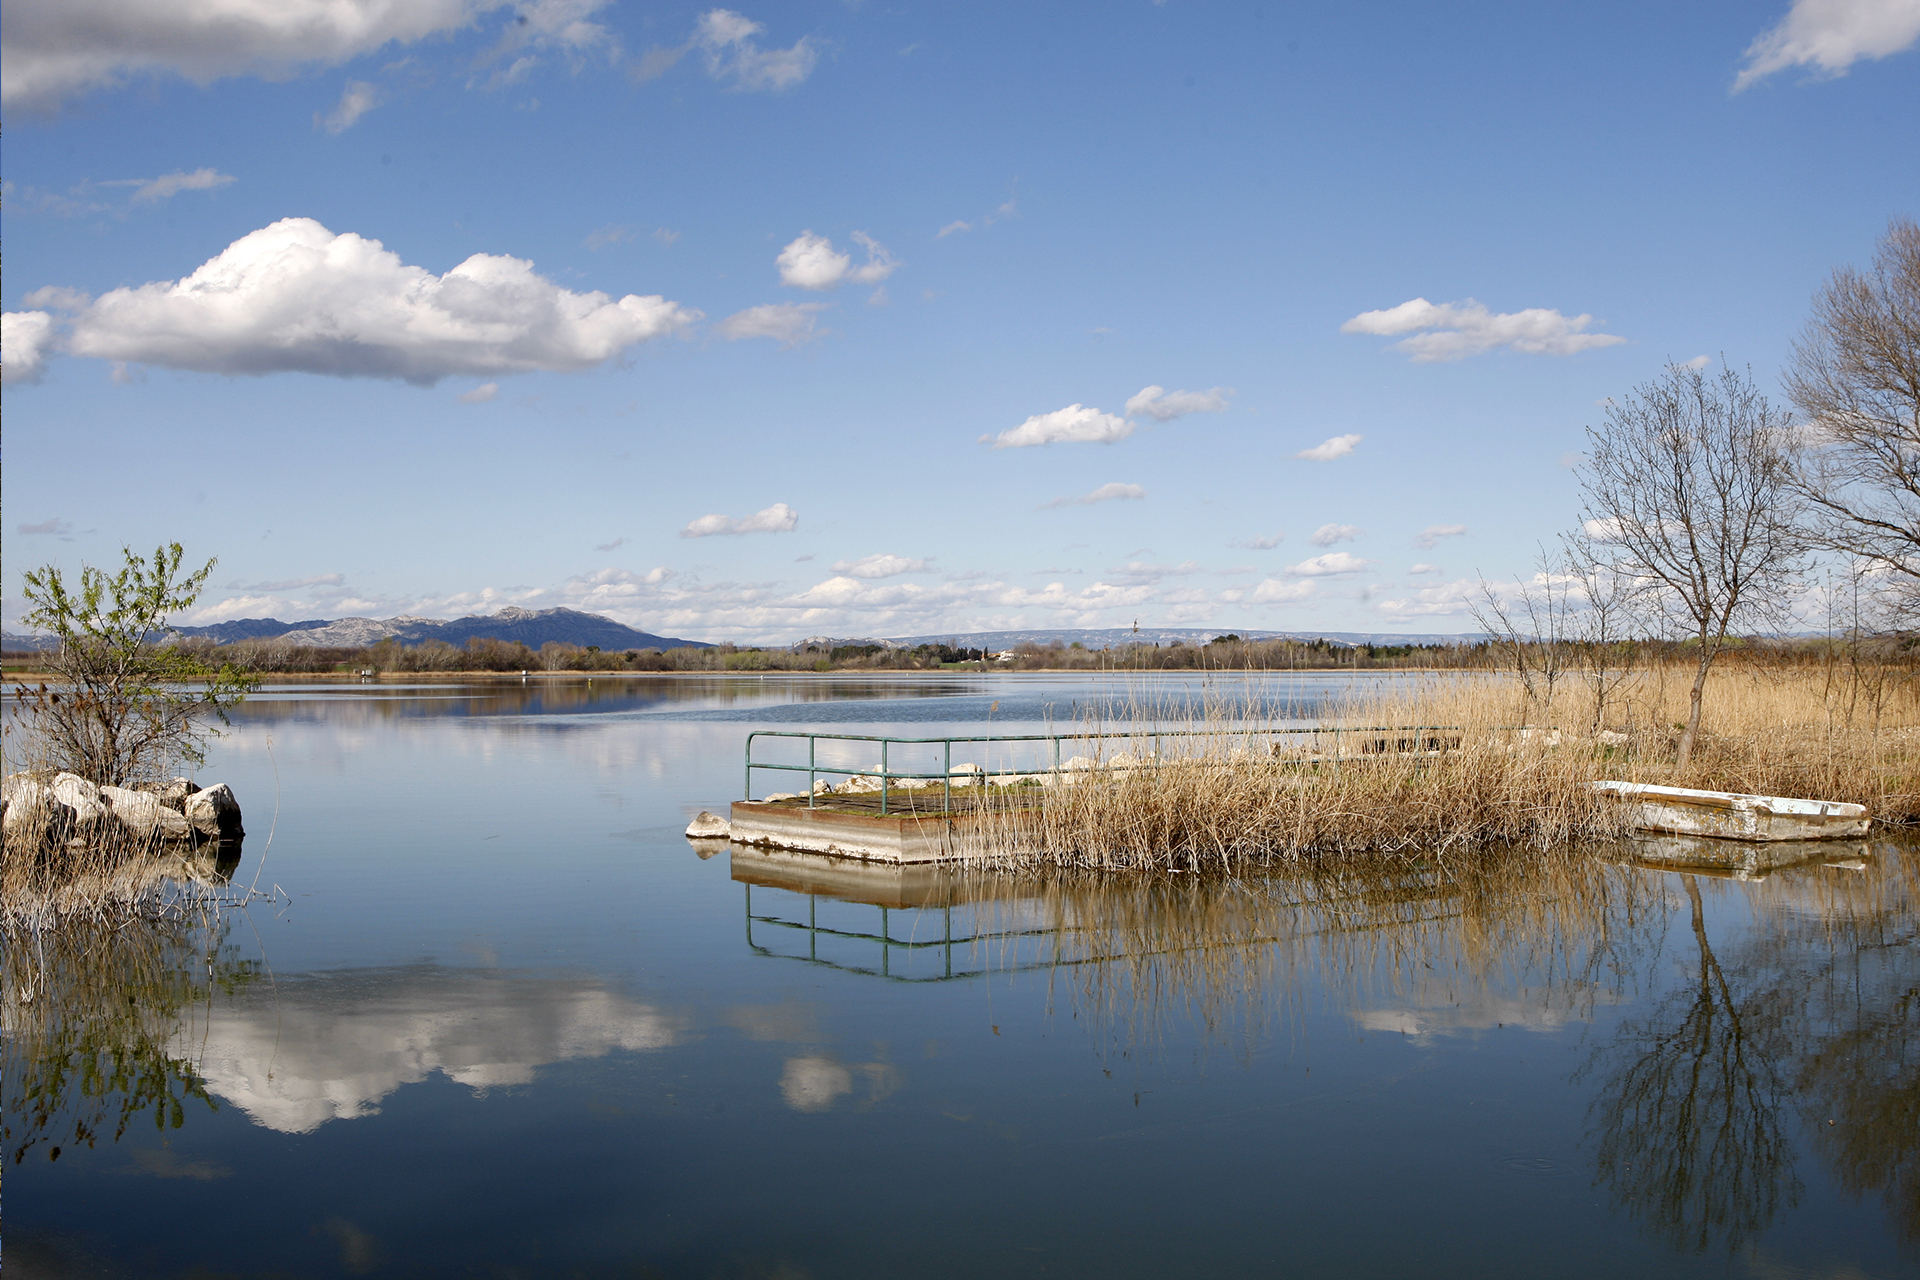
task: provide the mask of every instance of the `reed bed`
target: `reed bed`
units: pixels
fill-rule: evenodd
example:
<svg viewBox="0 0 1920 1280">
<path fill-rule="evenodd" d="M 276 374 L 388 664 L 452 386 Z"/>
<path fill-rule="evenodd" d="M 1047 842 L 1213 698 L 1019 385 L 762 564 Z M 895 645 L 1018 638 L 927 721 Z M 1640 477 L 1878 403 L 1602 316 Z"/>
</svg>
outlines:
<svg viewBox="0 0 1920 1280">
<path fill-rule="evenodd" d="M 1588 785 L 1601 778 L 1864 803 L 1884 823 L 1920 822 L 1920 702 L 1903 670 L 1837 673 L 1819 668 L 1731 664 L 1707 688 L 1708 718 L 1692 764 L 1683 774 L 1671 764 L 1688 688 L 1679 668 L 1643 668 L 1615 686 L 1601 715 L 1587 687 L 1569 677 L 1549 696 L 1504 675 L 1434 677 L 1356 693 L 1322 718 L 1313 737 L 1286 736 L 1288 707 L 1252 705 L 1215 693 L 1196 705 L 1163 706 L 1140 700 L 1102 709 L 1099 722 L 1126 725 L 1129 739 L 1089 744 L 1093 767 L 1062 776 L 1036 792 L 1004 790 L 971 834 L 972 854 L 1008 862 L 1108 870 L 1214 871 L 1326 857 L 1421 858 L 1494 847 L 1550 849 L 1623 837 L 1623 809 Z"/>
</svg>

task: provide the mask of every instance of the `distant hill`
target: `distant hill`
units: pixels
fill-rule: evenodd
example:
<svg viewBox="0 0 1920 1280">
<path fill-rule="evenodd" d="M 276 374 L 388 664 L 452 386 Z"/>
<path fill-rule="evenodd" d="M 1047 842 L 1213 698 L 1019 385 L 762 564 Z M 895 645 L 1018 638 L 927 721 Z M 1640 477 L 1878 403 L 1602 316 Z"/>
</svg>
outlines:
<svg viewBox="0 0 1920 1280">
<path fill-rule="evenodd" d="M 1322 639 L 1345 648 L 1360 645 L 1424 645 L 1475 644 L 1487 639 L 1483 633 L 1442 634 L 1281 631 L 1142 627 L 1136 632 L 1129 628 L 1031 630 L 941 633 L 889 639 L 887 645 L 911 647 L 922 644 L 943 643 L 959 647 L 1005 650 L 1022 643 L 1070 645 L 1077 642 L 1090 649 L 1102 649 L 1130 644 L 1171 644 L 1202 645 L 1221 635 L 1236 634 L 1247 640 L 1293 639 L 1303 641 Z"/>
<path fill-rule="evenodd" d="M 249 639 L 275 639 L 302 646 L 359 649 L 389 638 L 410 645 L 436 640 L 463 647 L 473 637 L 524 643 L 534 650 L 551 641 L 611 651 L 633 649 L 708 648 L 705 642 L 660 636 L 634 629 L 600 615 L 562 608 L 535 611 L 510 606 L 490 615 L 472 615 L 450 621 L 405 615 L 383 620 L 358 617 L 287 622 L 274 619 L 241 619 L 201 626 L 176 627 L 182 636 L 205 638 L 222 644 Z M 50 644 L 42 638 L 5 633 L 3 643 L 8 651 L 34 651 Z"/>
</svg>

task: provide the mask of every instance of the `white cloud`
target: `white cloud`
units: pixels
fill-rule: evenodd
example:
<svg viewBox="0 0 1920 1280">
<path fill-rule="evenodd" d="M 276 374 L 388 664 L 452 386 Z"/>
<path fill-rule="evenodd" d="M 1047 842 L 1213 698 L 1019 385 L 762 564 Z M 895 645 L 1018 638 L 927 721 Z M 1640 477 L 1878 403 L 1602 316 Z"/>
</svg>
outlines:
<svg viewBox="0 0 1920 1280">
<path fill-rule="evenodd" d="M 1311 544 L 1321 547 L 1330 547 L 1341 541 L 1356 540 L 1365 535 L 1365 530 L 1357 525 L 1328 523 L 1320 526 L 1310 538 Z"/>
<path fill-rule="evenodd" d="M 1341 325 L 1341 332 L 1379 335 L 1416 334 L 1395 345 L 1408 353 L 1414 362 L 1450 361 L 1505 347 L 1527 354 L 1571 355 L 1581 351 L 1614 345 L 1627 340 L 1617 335 L 1584 333 L 1593 318 L 1587 314 L 1569 317 L 1556 310 L 1535 308 L 1513 313 L 1493 313 L 1471 298 L 1463 303 L 1434 304 L 1420 297 L 1389 309 L 1364 312 Z"/>
<path fill-rule="evenodd" d="M 1378 602 L 1377 607 L 1382 614 L 1392 618 L 1460 615 L 1470 612 L 1470 602 L 1479 588 L 1479 583 L 1463 579 L 1440 586 L 1418 589 L 1408 596 Z"/>
<path fill-rule="evenodd" d="M 652 234 L 653 238 L 663 246 L 669 247 L 681 238 L 681 233 L 663 226 L 656 229 Z"/>
<path fill-rule="evenodd" d="M 981 436 L 981 443 L 991 442 L 995 449 L 1038 446 L 1059 442 L 1088 442 L 1111 443 L 1131 436 L 1136 426 L 1127 419 L 1076 403 L 1050 413 L 1031 416 L 1020 425 L 994 436 Z"/>
<path fill-rule="evenodd" d="M 1410 575 L 1427 575 L 1440 574 L 1445 571 L 1439 566 L 1427 563 L 1415 563 L 1408 571 Z"/>
<path fill-rule="evenodd" d="M 627 295 L 616 302 L 604 293 L 573 293 L 535 273 L 532 262 L 478 253 L 441 276 L 403 262 L 379 242 L 350 233 L 336 235 L 311 218 L 287 218 L 238 240 L 187 278 L 113 290 L 94 301 L 56 289 L 32 295 L 71 312 L 67 349 L 75 355 L 231 375 L 295 371 L 344 377 L 389 377 L 427 386 L 447 376 L 583 370 L 611 359 L 632 346 L 677 331 L 700 315 L 658 296 Z"/>
<path fill-rule="evenodd" d="M 1696 370 L 1704 369 L 1713 362 L 1708 355 L 1699 355 L 1682 363 L 1680 367 Z"/>
<path fill-rule="evenodd" d="M 826 304 L 816 303 L 796 304 L 778 303 L 755 306 L 727 317 L 716 326 L 721 335 L 730 340 L 772 338 L 788 349 L 803 344 L 817 337 L 815 314 L 824 308 Z"/>
<path fill-rule="evenodd" d="M 46 110 L 89 90 L 117 85 L 138 74 L 173 73 L 203 85 L 224 77 L 243 75 L 283 78 L 305 67 L 338 65 L 391 43 L 404 44 L 471 26 L 481 14 L 505 7 L 506 0 L 283 0 L 199 0 L 187 5 L 174 0 L 14 0 L 5 7 L 5 41 L 0 43 L 0 104 Z"/>
<path fill-rule="evenodd" d="M 910 573 L 926 572 L 928 565 L 925 559 L 911 559 L 889 554 L 877 553 L 855 560 L 841 560 L 830 566 L 835 573 L 862 579 L 880 579 Z"/>
<path fill-rule="evenodd" d="M 852 232 L 853 239 L 867 251 L 867 262 L 855 267 L 849 254 L 835 250 L 830 239 L 807 230 L 787 245 L 777 257 L 782 285 L 816 291 L 830 291 L 844 283 L 871 284 L 885 280 L 901 265 L 885 248 L 864 232 Z"/>
<path fill-rule="evenodd" d="M 1284 532 L 1277 532 L 1269 537 L 1258 537 L 1227 543 L 1231 547 L 1261 550 L 1269 550 L 1275 548 L 1284 541 L 1285 536 Z"/>
<path fill-rule="evenodd" d="M 568 56 L 576 72 L 583 64 L 583 57 L 589 50 L 604 49 L 612 59 L 619 56 L 619 40 L 608 27 L 587 20 L 597 11 L 608 6 L 614 0 L 519 0 L 497 44 L 477 58 L 475 68 L 497 66 L 482 86 L 491 90 L 523 81 L 542 61 L 541 54 L 557 51 Z"/>
<path fill-rule="evenodd" d="M 36 310 L 23 312 L 7 312 L 0 316 L 0 384 L 14 385 L 36 382 L 43 376 L 53 340 L 53 321 L 49 311 Z"/>
<path fill-rule="evenodd" d="M 152 179 L 137 181 L 131 199 L 135 204 L 157 203 L 168 199 L 182 191 L 216 189 L 237 181 L 234 176 L 221 173 L 209 166 L 190 172 L 178 171 Z"/>
<path fill-rule="evenodd" d="M 1915 0 L 1795 0 L 1789 12 L 1775 27 L 1759 36 L 1746 51 L 1747 62 L 1732 87 L 1736 93 L 1774 72 L 1793 66 L 1810 66 L 1827 77 L 1843 76 L 1852 64 L 1863 59 L 1879 59 L 1909 49 L 1920 37 L 1920 3 Z"/>
<path fill-rule="evenodd" d="M 1147 497 L 1146 491 L 1141 485 L 1115 482 L 1102 485 L 1086 495 L 1075 497 L 1059 497 L 1041 505 L 1035 510 L 1044 510 L 1076 505 L 1086 505 L 1113 500 L 1138 500 Z"/>
<path fill-rule="evenodd" d="M 944 226 L 937 232 L 936 239 L 943 238 L 953 234 L 972 231 L 973 225 L 963 220 L 956 220 Z"/>
<path fill-rule="evenodd" d="M 380 102 L 380 91 L 373 83 L 357 80 L 348 80 L 339 101 L 332 111 L 324 116 L 316 113 L 314 117 L 315 127 L 335 136 L 350 128 Z"/>
<path fill-rule="evenodd" d="M 1249 603 L 1283 603 L 1299 601 L 1311 597 L 1316 591 L 1315 584 L 1309 581 L 1286 582 L 1278 579 L 1268 578 L 1259 583 L 1247 598 Z"/>
<path fill-rule="evenodd" d="M 583 241 L 583 245 L 593 252 L 612 245 L 629 242 L 635 239 L 638 233 L 632 226 L 623 224 L 607 224 L 590 233 Z"/>
<path fill-rule="evenodd" d="M 785 503 L 776 503 L 762 511 L 739 519 L 734 519 L 723 514 L 708 514 L 693 521 L 679 532 L 682 538 L 694 538 L 718 535 L 740 535 L 758 532 L 787 532 L 796 529 L 798 521 L 797 512 Z"/>
<path fill-rule="evenodd" d="M 1317 461 L 1329 461 L 1352 454 L 1355 447 L 1365 437 L 1356 433 L 1332 437 L 1318 445 L 1295 453 L 1294 458 Z"/>
<path fill-rule="evenodd" d="M 466 404 L 475 404 L 484 403 L 495 398 L 499 389 L 498 382 L 487 382 L 457 396 L 458 402 Z"/>
<path fill-rule="evenodd" d="M 1443 538 L 1461 536 L 1468 532 L 1468 528 L 1463 524 L 1437 524 L 1426 527 L 1415 539 L 1415 544 L 1422 549 L 1431 549 Z"/>
<path fill-rule="evenodd" d="M 692 42 L 706 53 L 708 73 L 716 79 L 731 81 L 734 88 L 744 90 L 782 91 L 805 80 L 817 63 L 818 51 L 809 39 L 803 37 L 790 48 L 761 50 L 752 37 L 765 31 L 764 26 L 730 10 L 714 9 L 699 17 Z"/>
<path fill-rule="evenodd" d="M 1228 388 L 1216 387 L 1204 392 L 1184 391 L 1169 392 L 1157 385 L 1149 385 L 1127 401 L 1125 411 L 1128 416 L 1147 416 L 1158 422 L 1167 422 L 1188 414 L 1202 412 L 1220 412 L 1228 409 L 1228 398 L 1232 393 Z"/>
<path fill-rule="evenodd" d="M 1351 574 L 1360 572 L 1377 562 L 1370 559 L 1360 558 L 1345 552 L 1331 552 L 1288 567 L 1285 573 L 1297 577 L 1315 577 Z"/>
</svg>

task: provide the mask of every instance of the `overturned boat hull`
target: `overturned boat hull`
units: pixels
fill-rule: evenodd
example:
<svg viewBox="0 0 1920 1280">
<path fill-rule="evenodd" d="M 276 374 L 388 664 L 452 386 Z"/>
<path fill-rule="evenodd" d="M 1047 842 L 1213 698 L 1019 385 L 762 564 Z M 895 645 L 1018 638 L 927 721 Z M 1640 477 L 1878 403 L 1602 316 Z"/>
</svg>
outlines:
<svg viewBox="0 0 1920 1280">
<path fill-rule="evenodd" d="M 1750 842 L 1821 841 L 1862 837 L 1867 833 L 1871 819 L 1865 806 L 1847 802 L 1810 800 L 1701 790 L 1608 780 L 1591 783 L 1595 791 L 1615 798 L 1629 807 L 1628 824 L 1636 831 Z"/>
</svg>

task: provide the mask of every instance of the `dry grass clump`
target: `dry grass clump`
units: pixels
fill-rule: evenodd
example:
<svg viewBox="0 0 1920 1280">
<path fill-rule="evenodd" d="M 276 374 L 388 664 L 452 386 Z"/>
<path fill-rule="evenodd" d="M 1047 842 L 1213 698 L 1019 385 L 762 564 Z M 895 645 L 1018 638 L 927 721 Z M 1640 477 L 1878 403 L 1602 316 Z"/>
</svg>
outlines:
<svg viewBox="0 0 1920 1280">
<path fill-rule="evenodd" d="M 1106 711 L 1103 722 L 1131 725 L 1129 739 L 1087 742 L 1101 766 L 1120 756 L 1152 760 L 1152 767 L 1092 767 L 996 805 L 971 838 L 989 857 L 1085 868 L 1197 871 L 1342 855 L 1433 855 L 1498 845 L 1547 848 L 1623 835 L 1621 808 L 1588 786 L 1602 778 L 1865 803 L 1884 822 L 1920 821 L 1920 702 L 1913 686 L 1891 672 L 1843 677 L 1828 669 L 1729 663 L 1709 684 L 1705 728 L 1690 768 L 1680 773 L 1671 763 L 1688 696 L 1687 681 L 1663 665 L 1641 670 L 1613 688 L 1599 716 L 1587 687 L 1569 678 L 1545 697 L 1504 675 L 1439 677 L 1357 693 L 1305 737 L 1278 735 L 1273 713 L 1213 699 L 1192 708 L 1125 707 Z"/>
</svg>

